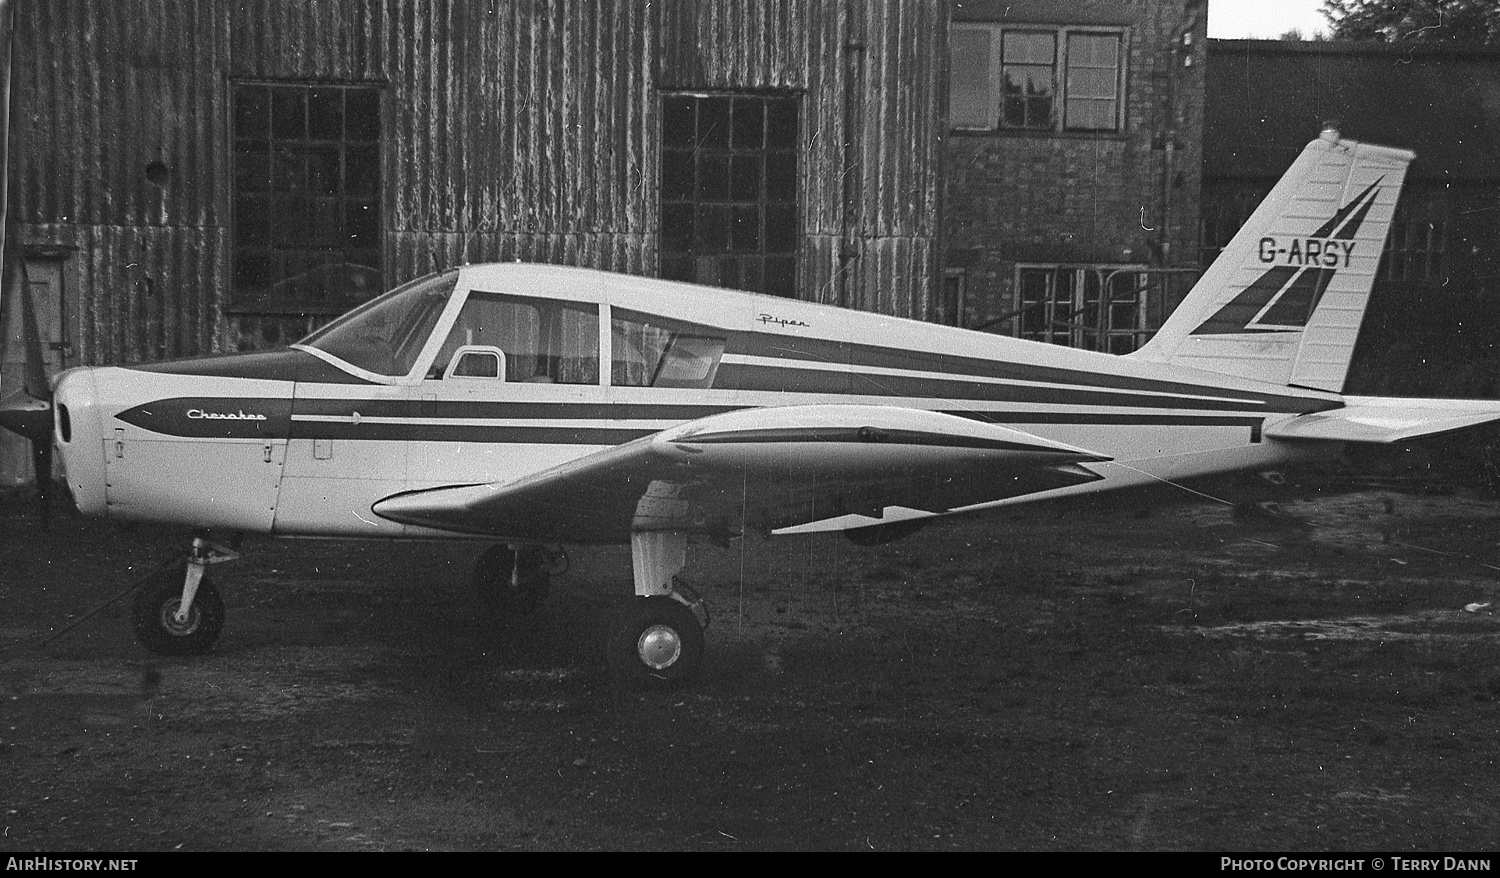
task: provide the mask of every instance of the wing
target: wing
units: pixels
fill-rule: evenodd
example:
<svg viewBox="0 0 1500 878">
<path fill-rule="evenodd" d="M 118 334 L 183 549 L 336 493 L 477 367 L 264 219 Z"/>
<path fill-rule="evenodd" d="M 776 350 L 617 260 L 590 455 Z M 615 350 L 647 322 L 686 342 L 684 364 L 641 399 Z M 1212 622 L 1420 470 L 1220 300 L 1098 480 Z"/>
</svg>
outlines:
<svg viewBox="0 0 1500 878">
<path fill-rule="evenodd" d="M 375 503 L 372 511 L 385 518 L 412 525 L 526 541 L 613 542 L 627 539 L 632 531 L 671 530 L 727 538 L 751 528 L 767 533 L 786 528 L 849 529 L 941 514 L 976 504 L 1100 479 L 1081 464 L 1108 458 L 1005 427 L 929 411 L 880 406 L 813 405 L 743 410 L 704 418 L 508 483 L 451 486 L 396 494 Z"/>
</svg>

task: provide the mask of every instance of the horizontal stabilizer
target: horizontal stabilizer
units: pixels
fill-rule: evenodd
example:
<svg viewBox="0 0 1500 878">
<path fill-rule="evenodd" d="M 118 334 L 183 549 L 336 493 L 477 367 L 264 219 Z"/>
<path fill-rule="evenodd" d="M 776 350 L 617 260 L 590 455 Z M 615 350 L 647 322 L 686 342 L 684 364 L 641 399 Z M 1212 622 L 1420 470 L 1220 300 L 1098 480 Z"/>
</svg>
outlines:
<svg viewBox="0 0 1500 878">
<path fill-rule="evenodd" d="M 1266 428 L 1265 435 L 1275 439 L 1386 444 L 1458 430 L 1500 420 L 1500 400 L 1467 400 L 1367 397 L 1346 397 L 1346 407 L 1303 415 Z"/>
</svg>

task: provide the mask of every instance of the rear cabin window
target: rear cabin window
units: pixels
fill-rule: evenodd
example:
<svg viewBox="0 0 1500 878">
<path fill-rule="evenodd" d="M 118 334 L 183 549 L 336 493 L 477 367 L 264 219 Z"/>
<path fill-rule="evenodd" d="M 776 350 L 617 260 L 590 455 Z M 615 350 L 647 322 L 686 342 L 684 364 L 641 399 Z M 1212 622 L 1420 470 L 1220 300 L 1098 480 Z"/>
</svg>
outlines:
<svg viewBox="0 0 1500 878">
<path fill-rule="evenodd" d="M 599 381 L 599 318 L 597 305 L 513 296 L 473 290 L 468 297 L 428 376 L 442 379 L 455 353 L 463 346 L 482 346 L 500 349 L 504 356 L 506 382 L 519 382 L 598 385 Z"/>
<path fill-rule="evenodd" d="M 614 309 L 611 329 L 612 345 L 611 381 L 614 386 L 687 388 L 711 388 L 726 342 L 725 337 L 710 329 L 655 316 Z"/>
</svg>

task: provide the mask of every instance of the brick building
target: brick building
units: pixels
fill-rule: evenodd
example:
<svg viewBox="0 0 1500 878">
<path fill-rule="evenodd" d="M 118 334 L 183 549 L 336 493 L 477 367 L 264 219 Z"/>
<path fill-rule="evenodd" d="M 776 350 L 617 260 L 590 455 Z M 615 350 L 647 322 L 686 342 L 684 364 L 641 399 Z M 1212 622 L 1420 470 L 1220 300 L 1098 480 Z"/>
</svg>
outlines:
<svg viewBox="0 0 1500 878">
<path fill-rule="evenodd" d="M 1198 0 L 985 0 L 954 3 L 950 31 L 949 113 L 943 146 L 944 315 L 964 325 L 1057 343 L 1121 352 L 1136 348 L 1186 291 L 1196 267 L 1207 4 Z"/>
</svg>

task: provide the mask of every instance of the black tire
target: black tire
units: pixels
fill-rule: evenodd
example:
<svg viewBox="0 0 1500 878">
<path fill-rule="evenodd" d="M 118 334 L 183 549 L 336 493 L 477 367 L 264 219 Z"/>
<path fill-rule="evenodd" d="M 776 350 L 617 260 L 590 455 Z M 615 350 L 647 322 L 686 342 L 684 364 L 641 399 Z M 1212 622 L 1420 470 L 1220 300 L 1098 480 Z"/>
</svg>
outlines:
<svg viewBox="0 0 1500 878">
<path fill-rule="evenodd" d="M 214 646 L 223 628 L 225 613 L 223 601 L 213 582 L 206 575 L 200 582 L 186 623 L 179 625 L 173 617 L 180 604 L 186 566 L 178 566 L 159 575 L 142 587 L 132 605 L 132 626 L 137 639 L 146 650 L 156 655 L 173 656 L 205 654 Z"/>
<path fill-rule="evenodd" d="M 667 596 L 636 597 L 630 606 L 614 623 L 606 648 L 606 659 L 612 672 L 627 685 L 640 688 L 669 688 L 690 680 L 700 669 L 704 651 L 704 634 L 698 619 L 688 607 Z"/>
<path fill-rule="evenodd" d="M 497 545 L 489 548 L 476 560 L 471 577 L 471 585 L 482 611 L 490 615 L 528 615 L 537 611 L 544 603 L 549 593 L 551 576 L 546 553 L 539 547 L 525 546 L 520 549 L 520 557 L 518 582 L 513 585 L 511 579 L 516 563 L 516 553 L 507 545 Z"/>
</svg>

